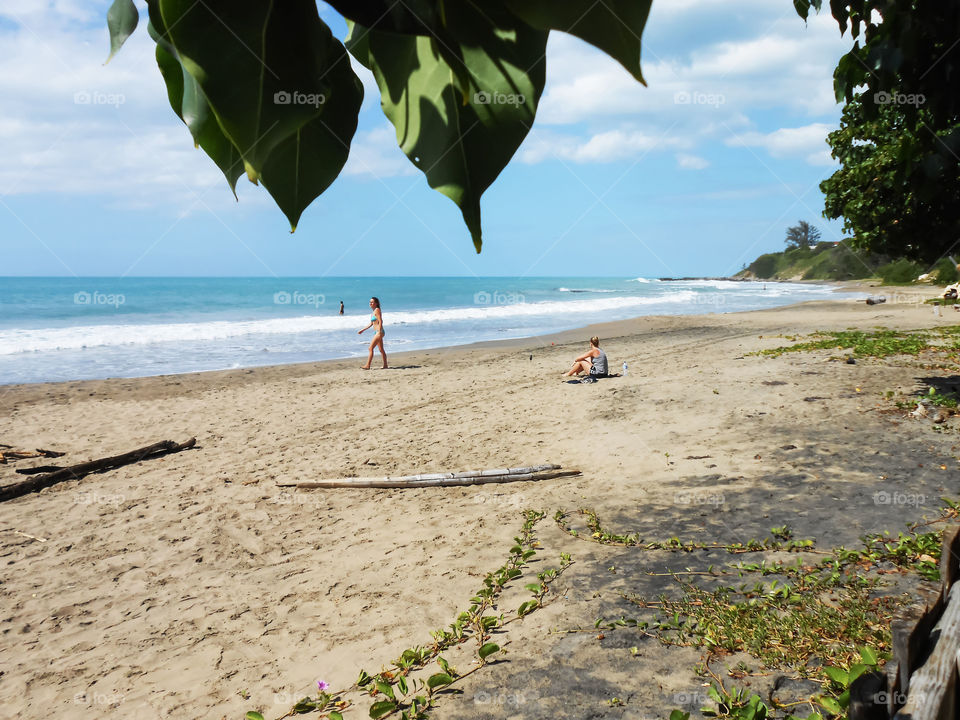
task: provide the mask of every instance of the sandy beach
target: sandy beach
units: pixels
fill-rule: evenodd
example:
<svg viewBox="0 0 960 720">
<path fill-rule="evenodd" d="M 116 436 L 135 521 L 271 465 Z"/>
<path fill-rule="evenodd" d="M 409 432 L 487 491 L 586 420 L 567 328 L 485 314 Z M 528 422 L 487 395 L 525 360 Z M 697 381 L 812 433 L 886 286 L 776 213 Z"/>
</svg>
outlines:
<svg viewBox="0 0 960 720">
<path fill-rule="evenodd" d="M 760 358 L 751 352 L 788 344 L 787 337 L 819 330 L 934 327 L 960 324 L 960 314 L 905 302 L 870 307 L 840 293 L 835 300 L 739 314 L 640 318 L 546 337 L 390 356 L 392 369 L 363 372 L 355 360 L 172 376 L 0 387 L 0 443 L 61 451 L 65 465 L 124 452 L 159 440 L 197 438 L 197 448 L 88 477 L 0 504 L 1 701 L 9 718 L 240 718 L 250 709 L 276 719 L 323 680 L 337 690 L 389 664 L 406 648 L 429 643 L 431 630 L 449 625 L 490 571 L 502 565 L 528 509 L 544 511 L 534 572 L 556 565 L 562 551 L 576 561 L 556 582 L 545 607 L 497 635 L 505 655 L 459 684 L 464 693 L 441 698 L 434 718 L 665 718 L 677 694 L 703 692 L 693 648 L 668 648 L 643 636 L 568 632 L 626 612 L 622 591 L 662 592 L 662 579 L 643 575 L 662 559 L 574 539 L 552 522 L 555 512 L 592 508 L 612 527 L 647 537 L 734 540 L 760 536 L 785 523 L 824 546 L 853 545 L 865 531 L 902 529 L 905 522 L 935 512 L 938 497 L 958 494 L 960 438 L 956 416 L 939 430 L 891 410 L 885 392 L 914 393 L 933 372 L 911 359 L 844 363 L 830 350 Z M 552 462 L 582 470 L 582 476 L 532 483 L 406 490 L 348 489 L 306 491 L 276 487 L 278 482 L 521 466 Z M 560 376 L 596 333 L 616 372 L 626 360 L 629 373 L 592 384 L 569 384 Z M 921 505 L 876 504 L 878 490 L 925 496 Z M 52 462 L 44 459 L 0 465 L 0 482 L 19 481 L 15 469 Z M 508 595 L 502 612 L 514 612 L 523 595 Z M 358 704 L 345 717 L 369 717 Z"/>
</svg>

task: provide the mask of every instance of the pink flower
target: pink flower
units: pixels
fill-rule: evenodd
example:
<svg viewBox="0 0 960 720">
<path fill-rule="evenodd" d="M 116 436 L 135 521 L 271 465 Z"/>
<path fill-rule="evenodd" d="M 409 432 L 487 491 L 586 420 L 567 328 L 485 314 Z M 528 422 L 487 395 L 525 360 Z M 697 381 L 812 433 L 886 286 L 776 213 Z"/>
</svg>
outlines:
<svg viewBox="0 0 960 720">
<path fill-rule="evenodd" d="M 324 692 L 328 690 L 329 686 L 327 683 L 321 680 L 318 680 L 317 684 L 320 692 Z"/>
</svg>

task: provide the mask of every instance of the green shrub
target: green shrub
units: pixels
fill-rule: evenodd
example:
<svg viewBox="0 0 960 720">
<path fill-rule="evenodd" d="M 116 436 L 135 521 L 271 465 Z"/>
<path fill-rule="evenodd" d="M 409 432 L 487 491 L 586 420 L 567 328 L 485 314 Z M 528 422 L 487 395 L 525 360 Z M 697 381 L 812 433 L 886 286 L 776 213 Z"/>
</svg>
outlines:
<svg viewBox="0 0 960 720">
<path fill-rule="evenodd" d="M 935 265 L 934 273 L 937 284 L 944 285 L 949 285 L 957 282 L 960 275 L 955 264 L 949 258 L 943 258 Z"/>
<path fill-rule="evenodd" d="M 753 274 L 759 278 L 772 278 L 776 273 L 778 262 L 778 254 L 764 254 L 757 258 L 748 268 Z"/>
<path fill-rule="evenodd" d="M 924 273 L 924 268 L 915 262 L 904 259 L 902 259 L 883 266 L 878 269 L 878 274 L 886 285 L 901 285 L 910 284 L 916 281 L 917 277 Z"/>
<path fill-rule="evenodd" d="M 870 255 L 862 251 L 854 250 L 844 245 L 838 245 L 816 255 L 810 267 L 804 274 L 804 279 L 817 280 L 845 280 L 860 279 L 871 277 L 873 273 Z"/>
</svg>

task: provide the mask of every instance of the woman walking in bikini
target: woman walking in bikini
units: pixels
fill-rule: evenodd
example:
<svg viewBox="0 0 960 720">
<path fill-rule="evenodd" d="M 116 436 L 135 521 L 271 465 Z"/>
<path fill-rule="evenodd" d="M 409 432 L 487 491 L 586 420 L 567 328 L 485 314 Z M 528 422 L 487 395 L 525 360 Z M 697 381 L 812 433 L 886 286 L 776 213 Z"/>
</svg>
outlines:
<svg viewBox="0 0 960 720">
<path fill-rule="evenodd" d="M 372 327 L 375 327 L 375 334 L 370 344 L 367 363 L 361 369 L 370 370 L 375 348 L 378 348 L 382 358 L 384 370 L 388 367 L 387 360 L 383 345 L 384 329 L 380 302 L 377 297 L 372 297 L 369 304 L 372 312 L 370 319 L 370 324 L 357 332 L 361 334 L 366 330 Z"/>
</svg>

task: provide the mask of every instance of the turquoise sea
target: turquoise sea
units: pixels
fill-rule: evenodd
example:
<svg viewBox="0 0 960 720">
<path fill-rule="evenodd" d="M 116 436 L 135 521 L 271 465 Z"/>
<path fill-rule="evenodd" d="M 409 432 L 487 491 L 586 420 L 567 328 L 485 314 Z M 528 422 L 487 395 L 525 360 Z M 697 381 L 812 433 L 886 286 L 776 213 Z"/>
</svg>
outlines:
<svg viewBox="0 0 960 720">
<path fill-rule="evenodd" d="M 368 323 L 370 295 L 377 295 L 382 302 L 388 352 L 456 345 L 479 341 L 532 336 L 602 322 L 644 315 L 731 312 L 772 307 L 833 296 L 830 286 L 714 280 L 661 281 L 646 278 L 520 277 L 335 278 L 0 278 L 0 384 L 154 375 L 365 356 L 369 335 L 358 336 L 356 331 Z M 345 305 L 345 316 L 337 315 L 341 299 Z"/>
</svg>

